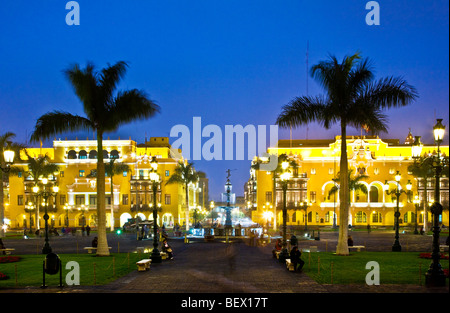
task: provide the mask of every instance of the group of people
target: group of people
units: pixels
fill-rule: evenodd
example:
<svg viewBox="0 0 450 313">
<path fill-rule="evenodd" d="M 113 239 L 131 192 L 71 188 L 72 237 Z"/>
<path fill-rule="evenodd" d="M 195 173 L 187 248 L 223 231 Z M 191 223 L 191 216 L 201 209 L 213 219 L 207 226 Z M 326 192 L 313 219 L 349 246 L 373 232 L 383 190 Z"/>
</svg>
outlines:
<svg viewBox="0 0 450 313">
<path fill-rule="evenodd" d="M 291 237 L 291 242 L 292 248 L 289 254 L 290 259 L 292 264 L 293 264 L 294 270 L 296 272 L 301 272 L 303 267 L 305 263 L 301 258 L 301 251 L 298 249 L 296 237 L 294 240 Z M 274 250 L 271 252 L 273 252 L 273 256 L 276 257 L 277 252 L 281 254 L 282 247 L 282 243 L 281 239 L 277 239 Z"/>
</svg>

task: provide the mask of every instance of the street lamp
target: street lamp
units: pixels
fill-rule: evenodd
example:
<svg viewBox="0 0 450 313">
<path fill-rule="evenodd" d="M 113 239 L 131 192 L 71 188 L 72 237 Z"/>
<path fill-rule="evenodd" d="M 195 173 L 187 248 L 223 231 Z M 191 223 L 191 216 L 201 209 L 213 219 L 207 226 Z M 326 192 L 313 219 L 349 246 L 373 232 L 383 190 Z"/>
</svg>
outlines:
<svg viewBox="0 0 450 313">
<path fill-rule="evenodd" d="M 67 203 L 66 203 L 63 208 L 64 208 L 64 210 L 66 213 L 65 222 L 65 226 L 68 227 L 69 225 L 69 219 L 68 215 L 69 211 L 71 208 L 71 206 Z"/>
<path fill-rule="evenodd" d="M 153 238 L 153 248 L 152 253 L 150 258 L 152 259 L 152 263 L 162 263 L 162 258 L 160 252 L 158 249 L 158 245 L 157 222 L 157 212 L 158 208 L 157 201 L 157 193 L 160 182 L 160 177 L 157 172 L 158 164 L 156 158 L 157 157 L 153 157 L 150 164 L 152 168 L 149 174 L 149 176 L 151 183 L 153 195 L 153 229 L 154 233 Z"/>
<path fill-rule="evenodd" d="M 34 211 L 35 207 L 33 203 L 33 202 L 29 201 L 27 205 L 25 205 L 25 210 L 29 213 L 30 221 L 30 228 L 29 233 L 32 234 L 32 212 Z"/>
<path fill-rule="evenodd" d="M 44 201 L 45 215 L 44 213 L 45 227 L 45 242 L 42 251 L 43 254 L 48 254 L 52 252 L 52 250 L 49 244 L 48 231 L 48 222 L 49 216 L 47 211 L 48 205 L 48 200 L 51 196 L 56 198 L 56 196 L 59 191 L 59 188 L 55 183 L 52 187 L 50 191 L 49 188 L 49 183 L 47 178 L 43 178 L 42 181 L 43 186 L 43 190 L 41 192 L 38 185 L 35 185 L 32 189 L 35 194 L 42 197 Z"/>
<path fill-rule="evenodd" d="M 407 191 L 401 189 L 400 183 L 401 177 L 401 175 L 399 171 L 396 172 L 395 179 L 397 185 L 396 189 L 390 190 L 391 191 L 388 190 L 389 186 L 387 181 L 385 181 L 385 190 L 386 194 L 390 195 L 395 194 L 396 198 L 396 211 L 394 215 L 395 219 L 395 226 L 394 224 L 395 232 L 395 239 L 394 243 L 392 247 L 392 251 L 397 252 L 401 252 L 401 246 L 399 242 L 399 219 L 400 215 L 399 206 L 399 199 L 401 194 L 404 193 L 409 197 L 410 191 L 411 193 L 412 185 L 411 183 L 408 179 L 407 187 Z"/>
<path fill-rule="evenodd" d="M 12 164 L 14 159 L 15 153 L 11 146 L 11 142 L 7 140 L 7 145 L 5 149 L 3 149 L 3 158 L 5 163 L 5 167 L 4 168 L 2 163 L 0 165 L 1 170 L 6 174 L 9 173 Z M 0 214 L 0 238 L 4 237 L 5 233 L 4 216 L 4 210 L 3 199 L 0 199 L 2 202 Z M 3 187 L 3 177 L 2 175 L 1 187 L 2 189 Z"/>
<path fill-rule="evenodd" d="M 307 201 L 307 199 L 305 202 L 301 202 L 300 204 L 300 208 L 304 210 L 305 211 L 304 215 L 305 221 L 305 231 L 307 231 L 307 223 L 308 215 L 307 217 L 308 207 L 312 207 L 312 203 Z"/>
<path fill-rule="evenodd" d="M 413 202 L 415 206 L 415 225 L 414 234 L 418 234 L 418 233 L 417 226 L 418 228 L 417 220 L 418 208 L 420 203 L 419 196 L 417 195 L 415 195 Z"/>
<path fill-rule="evenodd" d="M 437 145 L 437 155 L 434 160 L 433 165 L 435 172 L 435 183 L 434 202 L 430 209 L 433 215 L 433 241 L 432 262 L 426 274 L 426 286 L 430 287 L 433 286 L 445 286 L 445 276 L 439 262 L 440 257 L 439 242 L 439 235 L 440 231 L 439 222 L 439 217 L 442 213 L 443 206 L 440 203 L 440 176 L 442 171 L 442 167 L 440 157 L 440 144 L 443 140 L 445 132 L 445 126 L 442 125 L 442 119 L 437 119 L 437 123 L 433 128 L 434 138 Z"/>
<path fill-rule="evenodd" d="M 284 262 L 288 257 L 289 259 L 289 252 L 287 251 L 286 228 L 287 212 L 286 199 L 286 195 L 289 182 L 292 176 L 291 172 L 289 170 L 289 162 L 285 161 L 286 162 L 282 162 L 282 166 L 283 172 L 280 176 L 282 190 L 283 192 L 283 224 L 282 228 L 283 236 L 282 246 L 282 250 L 279 256 L 279 258 L 280 262 Z"/>
</svg>

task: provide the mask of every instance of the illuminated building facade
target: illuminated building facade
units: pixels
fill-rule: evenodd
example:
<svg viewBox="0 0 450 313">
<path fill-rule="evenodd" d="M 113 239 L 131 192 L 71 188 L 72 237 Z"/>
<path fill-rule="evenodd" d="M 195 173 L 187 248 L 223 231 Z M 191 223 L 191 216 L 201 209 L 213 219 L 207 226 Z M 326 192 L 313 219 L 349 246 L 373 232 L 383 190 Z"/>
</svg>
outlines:
<svg viewBox="0 0 450 313">
<path fill-rule="evenodd" d="M 398 170 L 401 175 L 400 188 L 407 192 L 408 181 L 411 186 L 410 194 L 402 193 L 399 199 L 400 226 L 415 226 L 416 205 L 413 201 L 415 195 L 419 196 L 417 219 L 420 228 L 426 220 L 431 223 L 431 215 L 426 202 L 433 202 L 434 190 L 434 177 L 430 177 L 425 185 L 424 179 L 418 179 L 408 172 L 408 166 L 413 164 L 412 153 L 412 137 L 410 133 L 403 144 L 397 139 L 381 139 L 377 136 L 347 137 L 347 148 L 349 168 L 352 172 L 352 179 L 357 174 L 363 174 L 369 177 L 360 181 L 367 189 L 367 194 L 361 191 L 350 191 L 350 202 L 349 223 L 354 226 L 394 226 L 394 215 L 397 203 L 395 195 L 388 195 L 385 191 L 397 188 L 395 177 Z M 287 155 L 291 165 L 292 177 L 287 188 L 287 225 L 300 225 L 330 226 L 339 224 L 339 192 L 329 194 L 331 189 L 339 184 L 332 180 L 337 177 L 339 172 L 341 139 L 339 135 L 335 139 L 325 140 L 279 140 L 277 148 L 268 148 L 268 154 Z M 258 164 L 268 162 L 265 158 L 254 158 L 249 179 L 245 186 L 245 200 L 252 213 L 252 220 L 262 225 L 269 225 L 275 228 L 282 224 L 282 213 L 283 201 L 279 174 L 259 169 Z M 448 227 L 449 221 L 449 196 L 448 177 L 442 177 L 440 181 L 440 199 L 443 206 L 442 223 Z M 436 153 L 437 145 L 424 145 L 422 153 Z M 440 146 L 441 156 L 448 156 L 449 146 Z"/>
<path fill-rule="evenodd" d="M 161 181 L 157 193 L 157 202 L 161 207 L 158 213 L 158 224 L 173 227 L 177 222 L 181 227 L 185 222 L 185 195 L 184 186 L 180 184 L 165 184 L 177 166 L 177 160 L 171 157 L 169 139 L 165 137 L 153 137 L 144 144 L 137 144 L 132 140 L 103 140 L 103 152 L 105 165 L 114 159 L 115 164 L 127 164 L 130 171 L 124 171 L 113 176 L 111 192 L 111 177 L 105 177 L 105 187 L 107 228 L 123 226 L 129 219 L 139 217 L 143 220 L 153 220 L 153 195 L 150 177 L 152 159 L 156 156 L 158 173 Z M 60 171 L 53 173 L 51 178 L 59 185 L 59 192 L 49 205 L 50 225 L 59 228 L 64 226 L 77 227 L 88 225 L 95 227 L 97 223 L 97 195 L 95 174 L 97 165 L 97 140 L 54 140 L 52 148 L 27 148 L 29 155 L 33 157 L 48 155 L 51 163 L 58 165 Z M 13 164 L 17 169 L 15 174 L 10 175 L 5 198 L 6 205 L 5 216 L 11 228 L 29 228 L 31 223 L 32 229 L 36 229 L 36 216 L 39 216 L 38 228 L 42 228 L 44 211 L 31 189 L 35 183 L 28 174 L 27 158 L 24 153 L 21 158 L 24 162 Z M 198 195 L 201 190 L 198 185 L 190 184 L 189 189 L 189 207 L 198 207 Z"/>
</svg>

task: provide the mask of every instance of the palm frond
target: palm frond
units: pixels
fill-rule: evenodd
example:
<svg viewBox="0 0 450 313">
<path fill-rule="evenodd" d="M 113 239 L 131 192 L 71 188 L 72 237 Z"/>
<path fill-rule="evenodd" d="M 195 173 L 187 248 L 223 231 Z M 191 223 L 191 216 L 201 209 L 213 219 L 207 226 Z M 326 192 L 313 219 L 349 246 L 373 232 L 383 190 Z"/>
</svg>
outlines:
<svg viewBox="0 0 450 313">
<path fill-rule="evenodd" d="M 89 130 L 95 129 L 95 127 L 90 120 L 84 117 L 60 111 L 53 111 L 43 115 L 37 120 L 34 131 L 31 135 L 30 140 L 32 142 L 37 142 L 42 139 L 42 140 L 47 139 L 56 134 L 68 131 Z"/>
</svg>

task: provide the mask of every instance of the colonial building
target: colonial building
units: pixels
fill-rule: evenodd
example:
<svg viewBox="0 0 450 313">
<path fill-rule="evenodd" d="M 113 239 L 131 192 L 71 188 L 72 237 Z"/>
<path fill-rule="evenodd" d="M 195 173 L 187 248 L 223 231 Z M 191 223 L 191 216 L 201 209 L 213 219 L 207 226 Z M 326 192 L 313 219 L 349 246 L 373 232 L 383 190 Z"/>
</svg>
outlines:
<svg viewBox="0 0 450 313">
<path fill-rule="evenodd" d="M 124 171 L 113 176 L 105 178 L 105 186 L 107 227 L 120 227 L 130 219 L 138 216 L 143 220 L 153 220 L 153 194 L 150 173 L 152 169 L 151 161 L 156 157 L 157 169 L 161 182 L 158 187 L 157 196 L 157 204 L 160 208 L 158 212 L 158 225 L 162 223 L 167 227 L 186 224 L 185 211 L 185 193 L 183 184 L 165 184 L 177 166 L 177 160 L 170 155 L 169 137 L 153 137 L 144 144 L 137 144 L 132 140 L 103 140 L 103 154 L 105 165 L 113 159 L 115 164 L 127 164 L 130 171 Z M 28 154 L 35 158 L 46 155 L 50 158 L 50 162 L 58 166 L 59 170 L 49 177 L 51 184 L 57 183 L 59 191 L 55 197 L 51 197 L 48 207 L 50 217 L 49 222 L 55 227 L 80 227 L 84 225 L 96 226 L 97 222 L 97 183 L 95 175 L 97 165 L 97 140 L 55 140 L 51 148 L 27 148 Z M 30 222 L 33 229 L 44 227 L 44 209 L 32 188 L 35 184 L 28 172 L 27 156 L 23 154 L 21 158 L 24 162 L 13 164 L 18 169 L 9 176 L 9 183 L 7 190 L 5 217 L 12 228 L 30 227 Z M 198 207 L 198 194 L 202 188 L 197 184 L 189 184 L 189 208 Z M 39 220 L 36 226 L 36 216 Z"/>
<path fill-rule="evenodd" d="M 399 198 L 400 226 L 415 225 L 416 205 L 413 200 L 417 194 L 420 201 L 417 205 L 417 220 L 420 226 L 426 221 L 432 221 L 427 202 L 434 201 L 434 178 L 429 178 L 426 183 L 427 197 L 425 197 L 425 181 L 415 178 L 407 167 L 413 163 L 411 141 L 412 137 L 410 133 L 402 144 L 399 139 L 381 139 L 377 136 L 347 137 L 347 150 L 349 167 L 353 178 L 360 173 L 369 177 L 359 181 L 366 186 L 368 192 L 350 191 L 350 208 L 349 223 L 355 226 L 369 225 L 378 226 L 392 226 L 394 222 L 394 215 L 397 205 L 396 195 L 385 192 L 397 188 L 395 177 L 397 171 L 401 174 L 400 189 L 404 191 Z M 330 193 L 333 187 L 338 187 L 338 183 L 333 180 L 339 174 L 341 137 L 337 135 L 336 139 L 314 140 L 280 140 L 277 147 L 268 148 L 268 153 L 279 156 L 286 154 L 292 167 L 292 177 L 289 181 L 286 194 L 287 216 L 287 225 L 312 225 L 323 226 L 339 224 L 339 193 Z M 247 206 L 252 209 L 252 220 L 262 225 L 269 225 L 275 228 L 282 224 L 283 193 L 279 175 L 273 171 L 262 170 L 259 165 L 268 162 L 267 158 L 254 158 L 249 179 L 245 186 L 245 195 Z M 440 200 L 444 207 L 442 222 L 448 226 L 449 220 L 449 200 L 448 177 L 442 177 L 440 181 Z M 425 144 L 421 154 L 436 154 L 437 146 Z M 449 155 L 449 146 L 440 146 L 441 155 Z M 412 189 L 407 191 L 408 184 Z"/>
</svg>

